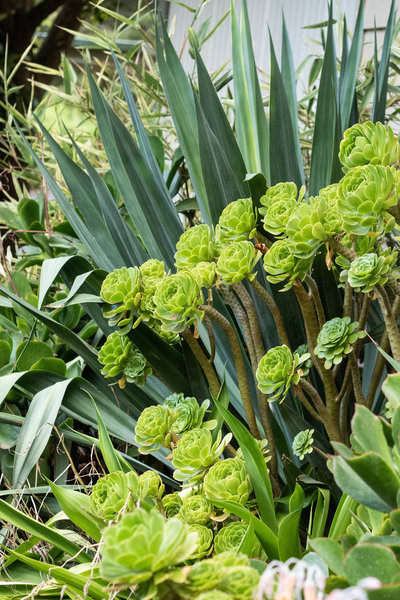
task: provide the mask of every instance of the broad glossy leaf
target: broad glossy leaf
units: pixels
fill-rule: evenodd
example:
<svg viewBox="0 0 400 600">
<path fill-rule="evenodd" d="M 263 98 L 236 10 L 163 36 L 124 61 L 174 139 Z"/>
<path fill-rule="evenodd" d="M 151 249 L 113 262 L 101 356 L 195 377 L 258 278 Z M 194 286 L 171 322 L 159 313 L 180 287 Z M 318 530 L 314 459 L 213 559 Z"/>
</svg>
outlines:
<svg viewBox="0 0 400 600">
<path fill-rule="evenodd" d="M 339 543 L 330 538 L 316 538 L 310 540 L 309 544 L 328 566 L 331 571 L 337 575 L 344 577 L 344 573 L 342 553 L 342 549 Z"/>
<path fill-rule="evenodd" d="M 358 581 L 367 577 L 376 577 L 384 584 L 391 583 L 394 579 L 400 575 L 400 565 L 397 561 L 394 552 L 388 548 L 377 544 L 364 543 L 354 546 L 347 554 L 344 559 L 344 574 L 351 585 L 356 585 Z"/>
</svg>

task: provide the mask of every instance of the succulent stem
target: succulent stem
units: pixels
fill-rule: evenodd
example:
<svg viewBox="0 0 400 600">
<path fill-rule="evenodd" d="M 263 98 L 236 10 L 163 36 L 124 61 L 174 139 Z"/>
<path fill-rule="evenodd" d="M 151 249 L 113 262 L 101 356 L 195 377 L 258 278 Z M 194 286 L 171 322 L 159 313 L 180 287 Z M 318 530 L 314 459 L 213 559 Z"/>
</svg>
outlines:
<svg viewBox="0 0 400 600">
<path fill-rule="evenodd" d="M 381 309 L 384 319 L 392 352 L 393 356 L 396 361 L 400 361 L 400 334 L 397 325 L 395 316 L 385 289 L 381 286 L 375 286 L 375 290 Z"/>
<path fill-rule="evenodd" d="M 272 297 L 262 285 L 255 279 L 250 282 L 253 287 L 267 306 L 273 317 L 275 322 L 280 339 L 282 344 L 287 346 L 290 348 L 289 338 L 288 338 L 283 319 L 278 307 Z"/>
<path fill-rule="evenodd" d="M 181 334 L 183 338 L 190 348 L 201 367 L 205 375 L 211 392 L 214 397 L 218 396 L 220 389 L 220 383 L 213 366 L 202 349 L 199 343 L 189 328 L 186 328 Z"/>
<path fill-rule="evenodd" d="M 353 389 L 355 400 L 357 403 L 365 405 L 365 400 L 362 389 L 362 385 L 360 375 L 359 367 L 353 350 L 349 355 L 348 358 L 350 365 L 351 373 L 353 384 Z"/>
<path fill-rule="evenodd" d="M 306 275 L 305 281 L 309 288 L 314 302 L 317 314 L 320 329 L 326 321 L 325 315 L 321 299 L 319 292 L 318 287 L 314 279 L 310 275 Z"/>
<path fill-rule="evenodd" d="M 221 327 L 227 337 L 230 344 L 235 364 L 238 380 L 239 389 L 246 415 L 247 420 L 251 433 L 256 439 L 260 439 L 260 435 L 258 430 L 248 382 L 246 370 L 241 351 L 235 332 L 228 320 L 214 308 L 206 305 L 201 305 L 197 308 L 204 311 L 208 317 Z"/>
</svg>

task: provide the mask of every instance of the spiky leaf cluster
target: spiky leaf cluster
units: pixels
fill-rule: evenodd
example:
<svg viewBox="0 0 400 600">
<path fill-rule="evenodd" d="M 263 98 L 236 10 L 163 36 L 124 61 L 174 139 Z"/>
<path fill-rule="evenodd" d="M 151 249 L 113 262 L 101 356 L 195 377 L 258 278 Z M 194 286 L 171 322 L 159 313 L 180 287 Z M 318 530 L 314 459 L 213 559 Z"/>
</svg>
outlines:
<svg viewBox="0 0 400 600">
<path fill-rule="evenodd" d="M 241 241 L 231 244 L 223 249 L 217 261 L 217 272 L 224 283 L 229 285 L 241 281 L 246 278 L 253 280 L 256 275 L 253 271 L 256 264 L 262 255 L 258 252 L 250 241 Z"/>
<path fill-rule="evenodd" d="M 293 440 L 292 447 L 294 455 L 298 456 L 302 460 L 307 453 L 311 453 L 313 450 L 312 445 L 314 441 L 312 435 L 313 437 L 314 429 L 306 429 L 298 433 Z"/>
<path fill-rule="evenodd" d="M 277 283 L 285 281 L 285 285 L 281 291 L 286 291 L 291 288 L 296 279 L 303 280 L 311 267 L 312 258 L 304 259 L 295 256 L 292 251 L 290 242 L 286 237 L 273 243 L 264 256 L 264 268 L 267 274 L 267 279 L 272 283 Z"/>
<path fill-rule="evenodd" d="M 207 525 L 210 521 L 210 517 L 213 511 L 213 505 L 204 495 L 198 494 L 200 495 L 194 495 L 184 499 L 178 516 L 183 519 L 187 523 L 191 525 L 197 523 L 201 525 Z"/>
<path fill-rule="evenodd" d="M 141 299 L 141 277 L 138 267 L 123 267 L 113 271 L 107 275 L 102 284 L 100 292 L 101 297 L 108 306 L 105 309 L 104 316 L 109 319 L 111 325 L 117 324 L 121 329 L 121 333 L 125 333 L 132 328 L 135 311 L 140 303 Z"/>
<path fill-rule="evenodd" d="M 368 121 L 361 124 L 356 124 L 345 131 L 344 136 L 340 144 L 339 160 L 343 166 L 343 170 L 345 173 L 350 169 L 359 166 L 370 164 L 378 164 L 391 166 L 398 162 L 400 155 L 400 148 L 399 143 L 390 126 L 385 126 L 380 122 L 374 123 Z"/>
<path fill-rule="evenodd" d="M 197 308 L 203 301 L 200 285 L 197 280 L 190 272 L 184 271 L 175 274 L 165 278 L 161 282 L 154 295 L 155 311 L 155 315 L 162 323 L 161 327 L 165 332 L 179 333 L 183 331 L 186 327 L 195 322 L 196 318 L 203 318 L 204 313 Z"/>
<path fill-rule="evenodd" d="M 257 216 L 253 206 L 252 198 L 246 198 L 244 199 L 239 199 L 229 204 L 225 207 L 220 216 L 216 231 L 216 236 L 217 244 L 224 246 L 234 242 L 247 240 L 255 236 L 257 220 Z"/>
<path fill-rule="evenodd" d="M 172 438 L 171 429 L 173 424 L 178 414 L 166 406 L 160 405 L 145 407 L 136 423 L 135 434 L 136 441 L 139 446 L 139 451 L 143 454 L 158 450 L 162 447 L 169 447 Z"/>
<path fill-rule="evenodd" d="M 259 389 L 264 393 L 269 395 L 269 401 L 284 401 L 292 383 L 297 384 L 300 378 L 300 374 L 297 369 L 310 358 L 308 353 L 300 357 L 298 354 L 293 355 L 289 348 L 285 345 L 281 345 L 270 349 L 262 358 L 257 368 L 256 375 Z"/>
<path fill-rule="evenodd" d="M 174 256 L 176 266 L 178 270 L 194 266 L 201 262 L 209 262 L 213 260 L 215 255 L 215 250 L 212 238 L 212 232 L 209 226 L 205 224 L 201 224 L 186 230 L 180 237 L 176 245 L 177 251 Z"/>
<path fill-rule="evenodd" d="M 270 187 L 264 195 L 259 199 L 262 206 L 259 211 L 264 217 L 263 219 L 264 229 L 268 232 L 274 235 L 279 235 L 285 232 L 288 221 L 291 215 L 302 198 L 304 194 L 304 188 L 301 189 L 298 198 L 298 190 L 296 184 L 292 182 L 283 182 Z"/>
<path fill-rule="evenodd" d="M 190 532 L 185 524 L 181 520 L 174 518 L 166 520 L 160 513 L 154 510 L 147 511 L 139 508 L 133 512 L 124 515 L 118 523 L 107 528 L 104 533 L 101 549 L 102 560 L 100 564 L 100 574 L 107 580 L 117 584 L 134 585 L 149 580 L 156 572 L 181 563 L 190 557 L 196 549 L 197 534 Z"/>
<path fill-rule="evenodd" d="M 346 354 L 350 353 L 352 349 L 352 345 L 357 339 L 362 338 L 366 335 L 364 331 L 357 331 L 360 323 L 351 321 L 350 317 L 343 318 L 337 317 L 326 322 L 322 327 L 317 338 L 317 344 L 314 350 L 316 355 L 325 361 L 324 367 L 329 370 L 332 366 L 340 363 Z"/>
<path fill-rule="evenodd" d="M 361 291 L 365 293 L 371 292 L 376 285 L 384 285 L 388 280 L 389 276 L 393 273 L 397 258 L 397 253 L 388 249 L 380 254 L 379 256 L 375 253 L 368 253 L 361 256 L 352 261 L 348 269 L 343 271 L 340 275 L 341 281 L 347 281 L 355 291 Z"/>
<path fill-rule="evenodd" d="M 338 188 L 338 208 L 341 214 L 345 232 L 363 236 L 370 234 L 378 234 L 384 231 L 388 231 L 394 226 L 394 218 L 386 211 L 397 203 L 400 197 L 400 174 L 393 166 L 371 165 L 356 167 L 350 170 L 340 182 Z"/>
<path fill-rule="evenodd" d="M 226 500 L 238 502 L 242 505 L 246 503 L 253 489 L 249 474 L 247 472 L 245 464 L 243 460 L 236 458 L 229 458 L 224 460 L 220 460 L 213 465 L 204 477 L 204 492 L 206 496 L 212 500 Z"/>
<path fill-rule="evenodd" d="M 215 442 L 213 442 L 210 430 L 203 428 L 195 428 L 183 434 L 173 452 L 172 459 L 172 463 L 175 469 L 173 477 L 179 481 L 195 481 L 201 479 L 209 468 L 218 460 L 226 445 L 230 440 L 232 436 L 228 434 L 222 439 L 222 435 L 220 431 Z"/>
<path fill-rule="evenodd" d="M 138 476 L 135 471 L 125 473 L 121 471 L 116 471 L 106 475 L 98 480 L 93 487 L 90 497 L 90 507 L 92 512 L 104 520 L 114 520 L 125 512 L 131 511 L 135 508 L 139 493 L 140 484 Z"/>
</svg>

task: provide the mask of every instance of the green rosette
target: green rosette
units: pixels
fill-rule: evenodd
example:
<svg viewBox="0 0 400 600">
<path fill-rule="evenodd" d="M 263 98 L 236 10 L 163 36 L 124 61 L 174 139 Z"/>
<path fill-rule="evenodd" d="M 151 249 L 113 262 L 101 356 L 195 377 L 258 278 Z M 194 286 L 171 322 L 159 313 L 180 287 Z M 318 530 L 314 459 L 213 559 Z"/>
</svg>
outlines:
<svg viewBox="0 0 400 600">
<path fill-rule="evenodd" d="M 137 422 L 135 430 L 135 438 L 138 445 L 140 453 L 145 454 L 158 450 L 162 447 L 169 447 L 171 443 L 171 428 L 173 423 L 177 416 L 176 412 L 165 406 L 159 405 L 146 407 L 142 412 Z"/>
<path fill-rule="evenodd" d="M 368 121 L 361 124 L 357 123 L 344 132 L 344 136 L 340 144 L 339 159 L 343 167 L 345 173 L 355 167 L 370 164 L 378 164 L 388 166 L 393 165 L 399 161 L 400 153 L 400 148 L 399 143 L 390 126 L 385 126 L 380 122 L 374 123 Z"/>
<path fill-rule="evenodd" d="M 340 277 L 341 281 L 347 281 L 352 288 L 359 292 L 367 293 L 371 292 L 376 285 L 383 285 L 387 282 L 390 275 L 394 274 L 394 270 L 398 253 L 388 249 L 379 256 L 375 253 L 369 253 L 361 256 L 352 261 L 348 269 L 341 272 Z"/>
<path fill-rule="evenodd" d="M 201 224 L 186 230 L 180 237 L 176 245 L 177 251 L 174 256 L 176 266 L 178 270 L 194 266 L 201 262 L 209 262 L 213 261 L 215 254 L 211 228 L 205 224 Z"/>
<path fill-rule="evenodd" d="M 172 431 L 175 433 L 180 435 L 189 430 L 201 427 L 203 424 L 203 419 L 210 403 L 209 400 L 205 400 L 200 407 L 195 397 L 186 397 L 182 394 L 173 394 L 164 400 L 164 405 L 176 411 L 177 417 L 173 424 Z"/>
<path fill-rule="evenodd" d="M 153 278 L 160 279 L 165 276 L 165 266 L 164 262 L 156 259 L 149 259 L 140 266 L 139 268 L 142 279 Z"/>
<path fill-rule="evenodd" d="M 192 553 L 191 558 L 197 560 L 211 554 L 213 547 L 213 533 L 211 529 L 202 525 L 198 524 L 188 525 L 188 528 L 191 533 L 197 534 L 197 546 L 196 550 Z"/>
<path fill-rule="evenodd" d="M 139 478 L 135 471 L 127 473 L 120 471 L 115 471 L 100 478 L 93 487 L 90 497 L 90 505 L 91 511 L 99 517 L 107 521 L 114 520 L 124 512 L 132 511 L 135 507 L 139 494 Z"/>
<path fill-rule="evenodd" d="M 178 492 L 174 492 L 174 493 L 163 496 L 162 502 L 164 513 L 167 518 L 171 518 L 177 516 L 179 512 L 182 505 L 182 500 Z"/>
<path fill-rule="evenodd" d="M 150 277 L 143 278 L 142 283 L 142 296 L 140 304 L 137 312 L 139 318 L 149 324 L 152 328 L 156 322 L 156 318 L 155 313 L 156 306 L 154 302 L 154 297 L 155 293 L 163 279 L 163 278 L 154 277 Z"/>
<path fill-rule="evenodd" d="M 250 566 L 239 566 L 227 570 L 219 587 L 223 591 L 231 595 L 234 600 L 252 600 L 254 592 L 259 582 L 260 576 L 257 570 Z"/>
<path fill-rule="evenodd" d="M 304 459 L 305 455 L 313 451 L 312 445 L 314 441 L 313 437 L 314 429 L 307 429 L 298 433 L 295 437 L 292 444 L 292 448 L 294 455 L 298 456 L 302 460 Z"/>
<path fill-rule="evenodd" d="M 139 508 L 133 512 L 124 515 L 119 522 L 106 528 L 103 535 L 103 542 L 100 549 L 102 557 L 100 564 L 100 574 L 107 581 L 128 586 L 136 585 L 152 578 L 155 573 L 181 563 L 190 558 L 197 546 L 197 534 L 190 532 L 188 528 L 181 520 L 174 518 L 167 520 L 158 512 L 154 510 L 147 511 Z"/>
<path fill-rule="evenodd" d="M 204 495 L 195 495 L 184 499 L 178 516 L 190 525 L 194 524 L 207 525 L 210 521 L 211 514 L 213 513 L 213 505 Z"/>
<path fill-rule="evenodd" d="M 340 182 L 338 186 L 338 201 L 337 205 L 343 220 L 344 229 L 347 233 L 360 236 L 377 235 L 385 231 L 390 231 L 393 227 L 395 222 L 393 217 L 387 212 L 389 208 L 397 204 L 400 197 L 400 173 L 393 167 L 377 165 L 366 165 L 351 169 Z"/>
<path fill-rule="evenodd" d="M 148 375 L 152 374 L 152 370 L 145 357 L 126 337 L 115 332 L 108 336 L 106 341 L 100 349 L 98 355 L 99 362 L 104 365 L 101 372 L 106 378 L 121 375 L 120 382 L 120 386 L 124 387 L 126 381 L 130 383 L 135 383 L 138 385 L 143 385 Z"/>
<path fill-rule="evenodd" d="M 217 261 L 217 273 L 225 284 L 230 285 L 234 283 L 239 282 L 246 278 L 252 280 L 257 276 L 253 272 L 254 268 L 262 254 L 256 250 L 253 244 L 249 241 L 240 241 L 232 244 L 223 249 Z"/>
<path fill-rule="evenodd" d="M 197 600 L 233 600 L 233 596 L 224 592 L 217 590 L 211 590 L 201 594 L 197 597 Z"/>
<path fill-rule="evenodd" d="M 222 580 L 221 566 L 212 559 L 205 559 L 194 564 L 188 571 L 186 581 L 182 591 L 184 597 L 189 593 L 191 598 L 195 594 L 197 599 L 198 593 L 215 588 Z"/>
<path fill-rule="evenodd" d="M 350 317 L 341 318 L 337 317 L 326 322 L 322 327 L 318 335 L 316 345 L 314 351 L 317 356 L 325 361 L 324 367 L 329 370 L 332 366 L 340 363 L 345 355 L 351 352 L 353 343 L 358 339 L 366 336 L 365 331 L 357 331 L 359 324 L 358 322 L 351 323 Z"/>
<path fill-rule="evenodd" d="M 226 445 L 230 440 L 232 436 L 228 434 L 222 439 L 222 435 L 220 431 L 214 443 L 210 431 L 204 428 L 198 428 L 185 432 L 179 440 L 176 447 L 173 451 L 172 459 L 172 463 L 175 469 L 173 477 L 179 481 L 196 481 L 202 478 L 205 472 L 218 460 Z"/>
<path fill-rule="evenodd" d="M 243 460 L 236 458 L 229 458 L 222 460 L 218 460 L 210 469 L 204 478 L 204 494 L 211 500 L 224 500 L 236 502 L 245 505 L 252 491 L 252 485 Z"/>
<path fill-rule="evenodd" d="M 301 200 L 304 194 L 304 187 L 300 191 L 299 198 L 297 201 L 298 191 L 296 184 L 292 182 L 282 182 L 270 187 L 264 195 L 259 199 L 262 206 L 259 211 L 263 218 L 264 229 L 268 232 L 274 235 L 279 235 L 285 232 L 288 221 L 291 215 L 297 207 L 297 203 Z"/>
<path fill-rule="evenodd" d="M 325 241 L 329 238 L 337 235 L 343 233 L 343 221 L 337 206 L 338 197 L 337 192 L 339 183 L 334 183 L 320 190 L 318 196 L 314 198 L 310 198 L 310 203 L 313 208 L 313 229 L 314 233 L 321 241 Z"/>
<path fill-rule="evenodd" d="M 269 401 L 283 401 L 288 393 L 291 384 L 297 384 L 300 378 L 300 374 L 298 370 L 302 364 L 308 360 L 310 355 L 306 354 L 300 357 L 298 354 L 293 355 L 288 346 L 282 345 L 270 349 L 262 358 L 257 368 L 256 375 L 259 389 L 264 393 L 269 395 Z"/>
<path fill-rule="evenodd" d="M 217 242 L 223 246 L 229 245 L 233 242 L 247 240 L 255 236 L 257 221 L 256 211 L 254 210 L 252 198 L 247 198 L 234 201 L 227 205 L 221 213 L 216 231 Z"/>
<path fill-rule="evenodd" d="M 327 240 L 328 236 L 326 234 L 323 226 L 319 219 L 318 212 L 314 206 L 314 204 L 308 203 L 305 200 L 298 204 L 288 221 L 285 232 L 286 233 L 291 251 L 294 255 L 302 259 L 311 259 L 314 257 L 322 243 Z"/>
<path fill-rule="evenodd" d="M 160 476 L 156 471 L 151 470 L 147 470 L 142 473 L 139 477 L 140 495 L 142 499 L 149 497 L 159 499 L 161 498 L 165 488 Z"/>
<path fill-rule="evenodd" d="M 110 320 L 110 325 L 118 325 L 121 329 L 121 333 L 127 333 L 132 327 L 135 312 L 141 300 L 141 279 L 140 272 L 138 267 L 123 267 L 115 270 L 106 276 L 102 284 L 100 292 L 100 296 L 108 306 L 104 311 L 104 316 Z"/>
<path fill-rule="evenodd" d="M 214 549 L 217 554 L 228 551 L 239 551 L 242 541 L 248 530 L 248 526 L 246 523 L 239 521 L 234 521 L 223 527 L 217 533 L 214 538 Z M 259 557 L 261 556 L 261 545 L 253 533 L 252 535 L 253 543 L 249 555 L 250 558 Z"/>
<path fill-rule="evenodd" d="M 181 332 L 191 324 L 195 322 L 197 317 L 202 320 L 204 313 L 196 307 L 204 302 L 204 299 L 201 292 L 201 287 L 195 277 L 191 273 L 184 271 L 167 277 L 162 280 L 154 295 L 155 311 L 155 315 L 162 323 L 161 327 L 164 331 L 176 334 Z"/>
<path fill-rule="evenodd" d="M 267 274 L 267 280 L 273 283 L 286 282 L 281 291 L 286 291 L 290 289 L 297 279 L 303 280 L 311 267 L 312 262 L 312 258 L 304 259 L 298 257 L 293 254 L 290 241 L 285 238 L 273 243 L 264 256 L 264 268 Z"/>
</svg>

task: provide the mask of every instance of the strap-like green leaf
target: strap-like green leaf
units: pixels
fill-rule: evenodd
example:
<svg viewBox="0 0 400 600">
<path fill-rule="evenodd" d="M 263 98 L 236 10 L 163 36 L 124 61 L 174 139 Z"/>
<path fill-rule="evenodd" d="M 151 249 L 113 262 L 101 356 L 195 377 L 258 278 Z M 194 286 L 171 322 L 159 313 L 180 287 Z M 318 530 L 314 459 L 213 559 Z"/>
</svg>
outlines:
<svg viewBox="0 0 400 600">
<path fill-rule="evenodd" d="M 388 84 L 388 78 L 390 54 L 393 34 L 395 10 L 396 5 L 395 0 L 392 0 L 390 11 L 385 31 L 384 41 L 380 63 L 378 67 L 377 52 L 376 30 L 375 33 L 374 58 L 374 93 L 372 113 L 372 121 L 375 122 L 379 121 L 384 123 L 386 108 L 386 99 Z"/>
</svg>

